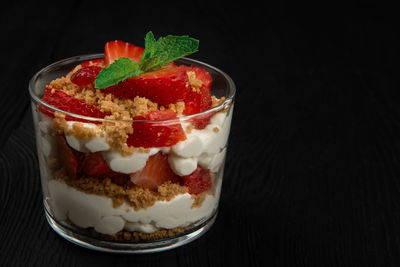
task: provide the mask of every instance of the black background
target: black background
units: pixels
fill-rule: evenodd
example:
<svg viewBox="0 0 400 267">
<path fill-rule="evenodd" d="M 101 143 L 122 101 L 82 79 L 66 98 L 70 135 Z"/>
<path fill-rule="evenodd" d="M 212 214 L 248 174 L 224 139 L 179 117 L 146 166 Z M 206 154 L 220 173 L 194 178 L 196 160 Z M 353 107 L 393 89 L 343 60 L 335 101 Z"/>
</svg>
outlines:
<svg viewBox="0 0 400 267">
<path fill-rule="evenodd" d="M 369 1 L 342 4 L 335 2 L 320 4 L 278 4 L 274 2 L 258 3 L 249 1 L 234 3 L 187 1 L 177 4 L 170 2 L 69 1 L 49 3 L 12 1 L 0 9 L 1 58 L 0 137 L 0 266 L 280 266 L 397 266 L 400 255 L 400 116 L 398 42 L 399 28 L 395 26 L 398 16 L 394 7 Z M 236 82 L 237 92 L 219 213 L 216 223 L 206 235 L 186 246 L 162 253 L 143 255 L 120 255 L 100 253 L 81 248 L 62 239 L 47 225 L 42 208 L 39 174 L 30 104 L 27 88 L 30 77 L 41 68 L 60 59 L 77 55 L 102 52 L 106 41 L 118 39 L 142 45 L 144 36 L 150 30 L 158 37 L 170 34 L 191 36 L 200 40 L 200 51 L 190 57 L 209 63 L 225 71 Z"/>
</svg>

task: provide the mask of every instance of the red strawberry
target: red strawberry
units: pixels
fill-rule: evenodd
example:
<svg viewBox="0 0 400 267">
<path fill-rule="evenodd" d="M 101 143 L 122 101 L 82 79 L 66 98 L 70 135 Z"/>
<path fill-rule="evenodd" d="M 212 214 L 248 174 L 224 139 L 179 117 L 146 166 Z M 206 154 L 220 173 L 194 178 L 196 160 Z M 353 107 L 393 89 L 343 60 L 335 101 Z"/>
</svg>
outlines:
<svg viewBox="0 0 400 267">
<path fill-rule="evenodd" d="M 138 76 L 129 78 L 119 83 L 115 86 L 108 87 L 103 90 L 106 93 L 111 93 L 120 98 L 131 99 L 137 96 L 145 97 L 161 105 L 166 106 L 169 104 L 185 100 L 187 95 L 190 91 L 186 69 L 184 66 L 177 66 L 174 64 L 169 64 L 155 71 L 144 73 Z"/>
<path fill-rule="evenodd" d="M 83 101 L 70 96 L 62 91 L 54 89 L 54 93 L 51 87 L 47 86 L 45 90 L 45 93 L 42 99 L 43 101 L 52 106 L 61 110 L 81 115 L 93 117 L 98 118 L 103 118 L 108 114 L 100 111 L 100 110 L 93 106 L 88 104 Z M 51 117 L 55 117 L 53 111 L 43 106 L 39 106 L 40 111 L 45 114 Z M 67 115 L 65 120 L 72 120 L 86 122 L 88 121 L 83 119 L 74 118 L 68 115 Z"/>
<path fill-rule="evenodd" d="M 88 175 L 93 176 L 106 176 L 108 173 L 113 174 L 115 173 L 108 167 L 107 163 L 104 159 L 101 154 L 101 152 L 98 152 L 94 153 L 86 153 L 85 157 L 82 163 L 82 172 Z"/>
<path fill-rule="evenodd" d="M 57 137 L 58 145 L 58 153 L 60 162 L 64 168 L 69 178 L 73 179 L 77 179 L 78 177 L 77 176 L 80 171 L 80 160 L 78 160 L 82 157 L 83 153 L 80 152 L 72 149 L 68 145 L 64 136 L 65 135 L 60 135 Z"/>
<path fill-rule="evenodd" d="M 112 170 L 108 167 L 107 163 L 102 156 L 101 152 L 97 152 L 95 153 L 87 153 L 84 158 L 82 164 L 82 172 L 87 175 L 91 177 L 105 178 L 108 177 L 115 181 L 118 184 L 122 184 L 126 183 L 127 179 L 127 175 L 116 172 Z"/>
<path fill-rule="evenodd" d="M 177 184 L 180 180 L 179 176 L 173 173 L 169 165 L 168 160 L 168 155 L 158 151 L 158 153 L 150 157 L 149 158 L 144 168 L 137 172 L 130 174 L 130 178 L 133 183 L 138 186 L 152 190 L 156 191 L 158 186 L 168 181 L 170 181 Z"/>
<path fill-rule="evenodd" d="M 186 67 L 186 72 L 195 72 L 195 78 L 201 81 L 201 85 L 200 88 L 192 88 L 192 89 L 185 100 L 185 107 L 184 114 L 189 115 L 201 112 L 206 110 L 210 108 L 212 103 L 211 98 L 211 94 L 210 89 L 212 80 L 211 76 L 206 69 L 195 66 Z"/>
<path fill-rule="evenodd" d="M 201 112 L 206 110 L 210 108 L 212 103 L 210 90 L 211 86 L 212 78 L 208 71 L 203 68 L 195 66 L 187 67 L 187 72 L 193 72 L 195 75 L 195 79 L 201 81 L 201 86 L 198 88 L 193 87 L 190 91 L 185 100 L 185 109 L 183 113 L 185 115 L 189 115 Z M 193 118 L 192 123 L 196 129 L 201 129 L 205 128 L 208 123 L 209 119 L 212 114 L 208 115 L 202 115 L 204 116 Z"/>
<path fill-rule="evenodd" d="M 100 66 L 96 66 L 92 65 L 94 66 L 87 66 L 83 67 L 77 71 L 71 76 L 70 80 L 75 84 L 81 87 L 84 87 L 90 84 L 94 83 L 95 79 L 102 69 Z"/>
<path fill-rule="evenodd" d="M 147 114 L 143 116 L 137 116 L 132 119 L 137 120 L 151 120 L 154 122 L 133 122 L 132 126 L 133 128 L 133 133 L 128 136 L 127 142 L 128 146 L 143 147 L 147 148 L 150 147 L 164 147 L 171 146 L 175 144 L 179 141 L 187 139 L 179 120 L 176 116 L 176 112 L 169 110 L 165 110 L 163 111 L 154 111 Z"/>
<path fill-rule="evenodd" d="M 104 66 L 104 58 L 99 58 L 101 59 L 95 59 L 86 61 L 82 63 L 81 64 L 82 67 L 93 66 L 105 67 Z"/>
<path fill-rule="evenodd" d="M 216 113 L 214 112 L 211 113 L 199 115 L 196 115 L 195 117 L 188 120 L 192 125 L 195 129 L 199 129 L 200 130 L 205 128 L 209 123 L 210 118 Z"/>
<path fill-rule="evenodd" d="M 198 194 L 208 190 L 211 189 L 211 179 L 209 170 L 203 168 L 199 166 L 197 168 L 192 174 L 185 176 L 182 177 L 184 186 L 188 187 L 190 195 L 191 194 Z"/>
<path fill-rule="evenodd" d="M 105 66 L 107 67 L 117 59 L 121 57 L 126 57 L 131 59 L 137 62 L 139 62 L 144 50 L 144 48 L 125 42 L 117 40 L 113 41 L 111 41 L 106 43 L 104 52 L 104 56 Z"/>
</svg>

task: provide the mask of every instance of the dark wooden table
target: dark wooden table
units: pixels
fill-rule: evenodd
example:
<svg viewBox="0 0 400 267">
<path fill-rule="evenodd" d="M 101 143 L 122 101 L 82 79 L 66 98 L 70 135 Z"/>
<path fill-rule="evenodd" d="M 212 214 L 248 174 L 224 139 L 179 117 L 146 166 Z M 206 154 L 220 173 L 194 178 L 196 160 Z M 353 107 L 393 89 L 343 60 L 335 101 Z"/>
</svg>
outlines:
<svg viewBox="0 0 400 267">
<path fill-rule="evenodd" d="M 300 3 L 286 8 L 270 4 L 263 7 L 248 2 L 228 5 L 195 1 L 174 5 L 168 2 L 157 5 L 135 4 L 69 1 L 62 4 L 13 1 L 0 10 L 2 46 L 0 115 L 0 266 L 325 266 L 396 266 L 400 256 L 400 116 L 398 43 L 399 31 L 394 25 L 396 18 L 395 9 L 373 3 L 317 6 Z M 150 30 L 158 37 L 169 34 L 188 35 L 200 39 L 200 51 L 192 57 L 220 68 L 230 75 L 237 84 L 237 95 L 218 218 L 211 230 L 197 241 L 170 251 L 146 255 L 119 255 L 94 252 L 67 242 L 50 229 L 44 216 L 33 125 L 27 88 L 30 77 L 41 68 L 55 61 L 75 55 L 102 52 L 105 41 L 120 39 L 142 46 L 145 33 Z"/>
</svg>

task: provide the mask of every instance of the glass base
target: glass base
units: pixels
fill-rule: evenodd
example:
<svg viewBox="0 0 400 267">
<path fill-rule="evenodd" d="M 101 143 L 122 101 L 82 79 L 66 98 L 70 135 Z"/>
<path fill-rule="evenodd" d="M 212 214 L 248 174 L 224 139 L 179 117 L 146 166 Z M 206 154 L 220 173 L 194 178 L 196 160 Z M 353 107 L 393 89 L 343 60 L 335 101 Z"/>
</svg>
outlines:
<svg viewBox="0 0 400 267">
<path fill-rule="evenodd" d="M 98 251 L 114 253 L 137 254 L 159 252 L 172 249 L 186 244 L 195 240 L 207 232 L 216 220 L 217 212 L 216 212 L 208 219 L 204 221 L 201 221 L 195 226 L 188 231 L 178 235 L 176 237 L 159 240 L 136 242 L 132 242 L 112 241 L 104 240 L 78 233 L 69 228 L 57 222 L 48 212 L 45 204 L 45 212 L 46 218 L 50 226 L 62 237 L 73 243 L 86 248 Z"/>
</svg>

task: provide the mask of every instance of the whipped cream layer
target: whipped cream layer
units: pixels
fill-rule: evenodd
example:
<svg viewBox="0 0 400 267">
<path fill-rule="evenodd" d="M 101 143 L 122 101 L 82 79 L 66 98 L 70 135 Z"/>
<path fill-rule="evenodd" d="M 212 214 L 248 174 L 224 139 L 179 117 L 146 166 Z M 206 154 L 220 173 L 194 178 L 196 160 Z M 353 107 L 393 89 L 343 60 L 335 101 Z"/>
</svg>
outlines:
<svg viewBox="0 0 400 267">
<path fill-rule="evenodd" d="M 169 155 L 169 163 L 173 171 L 178 175 L 183 176 L 191 174 L 197 167 L 198 164 L 204 168 L 216 172 L 219 170 L 225 157 L 226 149 L 226 144 L 228 139 L 232 115 L 232 110 L 227 113 L 218 113 L 211 117 L 210 122 L 204 129 L 187 129 L 191 124 L 182 120 L 181 123 L 186 135 L 186 140 L 179 142 L 171 147 L 155 148 L 150 148 L 147 152 L 139 151 L 135 152 L 131 155 L 127 156 L 122 155 L 120 152 L 111 150 L 106 140 L 106 133 L 99 134 L 92 138 L 79 139 L 72 135 L 66 135 L 66 140 L 71 147 L 82 152 L 97 152 L 101 151 L 108 165 L 113 171 L 128 174 L 139 171 L 144 167 L 149 157 L 160 151 Z M 92 129 L 98 127 L 94 124 L 88 123 L 82 123 L 83 126 Z M 68 124 L 70 129 L 75 122 L 69 120 Z"/>
<path fill-rule="evenodd" d="M 78 151 L 86 153 L 89 152 L 93 152 L 106 151 L 110 149 L 110 147 L 106 140 L 106 133 L 102 132 L 101 136 L 98 131 L 94 137 L 90 138 L 81 139 L 77 139 L 75 136 L 66 134 L 65 136 L 68 143 L 71 147 Z M 92 129 L 96 129 L 98 127 L 94 124 L 90 123 L 83 123 L 84 127 Z M 71 121 L 67 121 L 68 126 L 68 130 L 70 130 L 75 122 Z"/>
<path fill-rule="evenodd" d="M 170 229 L 178 227 L 185 227 L 197 221 L 210 216 L 217 207 L 219 190 L 215 196 L 207 194 L 201 206 L 199 207 L 192 207 L 194 200 L 191 195 L 187 193 L 178 195 L 169 201 L 158 201 L 152 206 L 145 209 L 136 210 L 131 206 L 126 203 L 124 203 L 118 207 L 113 207 L 113 203 L 111 198 L 103 196 L 81 192 L 67 185 L 63 182 L 56 180 L 50 180 L 48 184 L 48 189 L 50 197 L 49 204 L 56 218 L 63 221 L 68 219 L 77 226 L 82 228 L 93 227 L 97 232 L 112 235 L 122 230 L 137 231 L 144 233 L 153 233 L 161 228 L 166 229 Z"/>
</svg>

